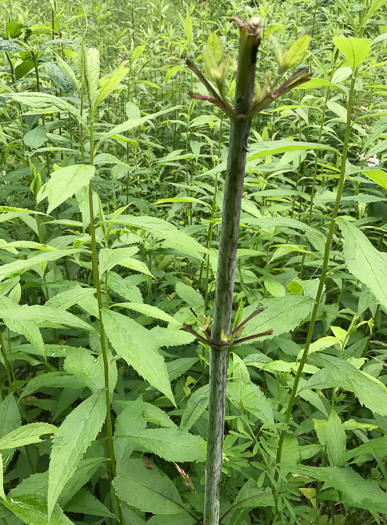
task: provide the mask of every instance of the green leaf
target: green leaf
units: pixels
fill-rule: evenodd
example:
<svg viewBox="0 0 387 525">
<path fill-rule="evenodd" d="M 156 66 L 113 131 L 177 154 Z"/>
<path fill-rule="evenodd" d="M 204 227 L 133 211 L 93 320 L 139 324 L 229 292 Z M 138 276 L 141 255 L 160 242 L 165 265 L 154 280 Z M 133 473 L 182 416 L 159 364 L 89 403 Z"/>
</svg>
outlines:
<svg viewBox="0 0 387 525">
<path fill-rule="evenodd" d="M 371 4 L 368 11 L 365 15 L 363 23 L 365 23 L 370 20 L 371 17 L 378 12 L 378 10 L 382 8 L 386 4 L 386 0 L 372 0 Z"/>
<path fill-rule="evenodd" d="M 31 59 L 27 59 L 18 64 L 15 68 L 15 76 L 16 80 L 19 80 L 29 73 L 34 67 L 34 63 Z"/>
<path fill-rule="evenodd" d="M 112 311 L 107 310 L 103 310 L 102 317 L 105 330 L 110 341 L 116 352 L 146 380 L 174 403 L 174 399 L 171 388 L 166 366 L 163 357 L 159 354 L 157 344 L 155 340 L 147 329 L 128 317 Z"/>
<path fill-rule="evenodd" d="M 100 250 L 99 255 L 99 274 L 101 279 L 103 274 L 113 268 L 122 261 L 128 259 L 139 251 L 135 245 L 131 247 L 121 248 L 112 249 L 104 248 Z"/>
<path fill-rule="evenodd" d="M 12 309 L 9 309 L 4 312 L 0 312 L 0 316 L 5 315 L 7 319 L 19 321 L 33 321 L 37 326 L 41 327 L 62 328 L 66 326 L 70 326 L 95 332 L 95 329 L 90 325 L 76 316 L 66 311 L 52 308 L 45 306 L 36 305 L 30 306 L 24 305 L 22 306 L 18 306 Z"/>
<path fill-rule="evenodd" d="M 201 204 L 210 208 L 212 207 L 209 204 L 202 200 L 190 197 L 172 197 L 174 198 L 169 198 L 161 199 L 155 202 L 154 205 L 157 205 L 167 203 L 173 203 L 177 202 L 186 203 L 196 203 Z"/>
<path fill-rule="evenodd" d="M 314 360 L 319 366 L 324 367 L 306 382 L 303 388 L 323 389 L 326 388 L 337 387 L 347 391 L 353 392 L 359 400 L 361 404 L 365 406 L 375 413 L 383 416 L 387 416 L 387 394 L 384 387 L 378 381 L 363 373 L 347 361 L 332 356 L 324 355 L 315 355 Z"/>
<path fill-rule="evenodd" d="M 133 430 L 129 427 L 125 432 L 125 437 L 136 444 L 136 450 L 144 450 L 157 455 L 167 461 L 181 462 L 190 461 L 204 461 L 205 451 L 203 447 L 201 437 L 195 436 L 180 428 L 168 428 Z"/>
<path fill-rule="evenodd" d="M 340 462 L 341 458 L 344 454 L 346 450 L 346 433 L 340 418 L 334 410 L 332 410 L 329 416 L 326 427 L 325 431 L 326 435 L 326 450 L 330 465 L 333 466 L 338 466 Z"/>
<path fill-rule="evenodd" d="M 340 464 L 344 465 L 353 458 L 369 454 L 374 455 L 378 455 L 382 458 L 387 455 L 387 435 L 379 438 L 375 438 L 357 447 L 347 451 L 341 458 Z"/>
<path fill-rule="evenodd" d="M 15 261 L 11 263 L 5 264 L 0 267 L 0 281 L 9 276 L 15 273 L 20 274 L 24 271 L 33 267 L 47 262 L 56 260 L 60 258 L 68 256 L 85 251 L 81 249 L 54 250 L 47 252 L 38 254 L 31 257 L 27 259 L 19 260 Z"/>
<path fill-rule="evenodd" d="M 21 35 L 23 28 L 25 27 L 24 24 L 17 22 L 10 22 L 6 24 L 5 29 L 5 38 L 8 39 L 12 39 L 16 38 Z"/>
<path fill-rule="evenodd" d="M 48 77 L 57 89 L 58 89 L 64 94 L 69 94 L 74 92 L 76 84 L 74 84 L 72 78 L 67 75 L 67 69 L 60 68 L 56 63 L 48 62 L 45 64 Z"/>
<path fill-rule="evenodd" d="M 182 283 L 178 282 L 176 285 L 176 292 L 181 299 L 186 302 L 188 306 L 193 307 L 198 307 L 204 305 L 204 300 L 200 293 L 192 287 Z"/>
<path fill-rule="evenodd" d="M 43 440 L 39 437 L 46 434 L 54 434 L 57 430 L 56 426 L 46 423 L 30 423 L 32 424 L 27 424 L 19 428 L 12 431 L 0 439 L 0 450 L 11 449 L 41 442 Z"/>
<path fill-rule="evenodd" d="M 59 65 L 64 71 L 72 82 L 75 88 L 76 87 L 79 91 L 79 83 L 72 68 L 68 65 L 68 63 L 63 60 L 57 53 L 55 56 L 57 61 Z"/>
<path fill-rule="evenodd" d="M 25 134 L 23 138 L 24 143 L 29 147 L 33 149 L 40 148 L 48 139 L 46 132 L 43 126 L 38 126 Z"/>
<path fill-rule="evenodd" d="M 129 70 L 124 67 L 125 63 L 121 63 L 117 70 L 107 77 L 103 78 L 99 80 L 99 89 L 97 93 L 96 99 L 94 103 L 94 110 L 98 107 L 101 102 L 111 94 L 111 93 L 125 77 Z"/>
<path fill-rule="evenodd" d="M 0 298 L 0 307 L 1 305 L 0 316 L 3 318 L 4 322 L 9 329 L 17 333 L 22 335 L 39 351 L 40 355 L 45 356 L 45 352 L 43 339 L 38 327 L 37 326 L 34 319 L 21 318 L 17 319 L 14 318 L 14 311 L 23 308 L 7 297 L 4 296 Z"/>
<path fill-rule="evenodd" d="M 220 64 L 221 64 L 223 56 L 223 47 L 216 32 L 212 32 L 209 36 L 207 42 L 205 46 L 203 46 L 202 53 L 204 64 L 205 70 L 210 79 L 216 82 L 221 78 Z"/>
<path fill-rule="evenodd" d="M 66 512 L 72 512 L 74 513 L 91 515 L 109 518 L 118 519 L 108 508 L 86 489 L 80 489 L 70 501 L 66 504 L 65 509 Z"/>
<path fill-rule="evenodd" d="M 97 155 L 94 160 L 94 165 L 101 165 L 110 164 L 119 165 L 125 167 L 130 168 L 130 165 L 119 160 L 118 158 L 113 155 L 106 153 L 102 153 L 98 155 Z"/>
<path fill-rule="evenodd" d="M 142 303 L 123 302 L 112 306 L 118 306 L 122 308 L 127 308 L 147 316 L 150 317 L 168 322 L 177 325 L 181 326 L 181 323 L 162 310 L 154 306 Z"/>
<path fill-rule="evenodd" d="M 356 38 L 352 37 L 348 38 L 341 36 L 333 38 L 333 41 L 335 45 L 343 54 L 354 72 L 357 68 L 365 59 L 369 53 L 371 46 L 372 42 L 370 39 L 360 38 Z"/>
<path fill-rule="evenodd" d="M 165 77 L 165 83 L 167 84 L 171 77 L 177 73 L 179 71 L 185 68 L 182 66 L 177 65 L 168 70 L 168 71 Z"/>
<path fill-rule="evenodd" d="M 344 504 L 352 507 L 366 509 L 387 514 L 387 494 L 381 490 L 376 481 L 369 479 L 364 479 L 356 472 L 349 467 L 316 467 L 300 466 L 298 465 L 294 467 L 294 472 L 311 477 L 324 482 L 326 487 L 334 487 L 341 495 L 340 501 Z"/>
<path fill-rule="evenodd" d="M 3 458 L 1 452 L 0 453 L 0 498 L 3 498 L 1 499 L 6 500 L 6 496 L 4 490 L 4 475 L 3 462 Z"/>
<path fill-rule="evenodd" d="M 174 225 L 156 217 L 145 216 L 121 215 L 120 217 L 107 221 L 113 223 L 124 224 L 145 230 L 160 238 L 164 239 L 167 245 L 175 249 L 194 257 L 201 258 L 200 254 L 209 253 L 207 249 L 194 239 L 185 233 L 177 229 Z"/>
<path fill-rule="evenodd" d="M 101 429 L 106 417 L 106 405 L 105 392 L 101 391 L 92 395 L 75 408 L 66 418 L 57 431 L 53 441 L 49 470 L 48 497 L 48 515 L 51 516 L 55 505 L 60 495 L 68 482 L 74 474 L 83 455 L 89 446 L 96 438 Z"/>
<path fill-rule="evenodd" d="M 100 70 L 100 65 L 99 54 L 98 50 L 94 48 L 87 49 L 86 58 L 86 72 L 87 86 L 88 96 L 90 100 L 93 100 L 97 90 L 98 86 Z"/>
<path fill-rule="evenodd" d="M 362 172 L 370 179 L 375 183 L 377 184 L 386 190 L 387 190 L 387 172 L 386 172 L 382 170 L 376 169 L 374 170 L 366 171 Z"/>
<path fill-rule="evenodd" d="M 46 300 L 45 306 L 55 309 L 61 309 L 66 310 L 72 306 L 76 304 L 81 304 L 83 298 L 87 298 L 95 295 L 95 288 L 83 288 L 78 285 L 76 287 L 57 294 L 47 301 Z"/>
<path fill-rule="evenodd" d="M 243 337 L 259 333 L 265 332 L 272 329 L 274 334 L 265 338 L 279 335 L 289 332 L 299 325 L 303 320 L 307 318 L 311 310 L 313 303 L 313 299 L 306 296 L 295 296 L 287 295 L 284 297 L 269 299 L 264 299 L 262 303 L 266 310 L 256 316 L 246 324 L 243 333 Z M 246 318 L 259 308 L 257 305 L 252 305 L 244 310 L 244 318 Z M 258 341 L 262 341 L 261 337 Z"/>
<path fill-rule="evenodd" d="M 114 136 L 142 125 L 143 124 L 160 116 L 180 108 L 182 106 L 175 106 L 146 116 L 138 119 L 130 119 L 123 123 L 119 125 L 114 127 L 109 131 L 103 134 L 103 136 L 97 145 L 95 149 L 96 152 L 99 148 L 105 141 Z"/>
<path fill-rule="evenodd" d="M 351 273 L 371 290 L 384 309 L 387 309 L 387 289 L 386 285 L 387 279 L 387 254 L 383 252 L 379 252 L 358 228 L 350 222 L 339 218 L 338 223 L 343 235 L 344 245 L 344 257 L 346 266 Z"/>
<path fill-rule="evenodd" d="M 188 9 L 186 15 L 186 16 L 184 29 L 187 40 L 189 47 L 191 47 L 193 40 L 193 33 L 192 20 Z"/>
<path fill-rule="evenodd" d="M 4 436 L 14 430 L 18 428 L 21 424 L 21 419 L 18 406 L 12 394 L 9 394 L 0 404 L 0 438 Z"/>
<path fill-rule="evenodd" d="M 207 384 L 194 392 L 189 398 L 181 420 L 180 427 L 184 430 L 188 431 L 199 418 L 206 409 L 208 405 L 208 392 L 209 388 Z"/>
<path fill-rule="evenodd" d="M 47 372 L 49 373 L 40 374 L 30 379 L 21 393 L 20 398 L 21 399 L 45 388 L 64 388 L 81 390 L 85 384 L 77 377 L 60 372 Z"/>
<path fill-rule="evenodd" d="M 57 505 L 53 508 L 52 516 L 48 519 L 46 498 L 37 494 L 33 495 L 25 495 L 11 498 L 10 500 L 4 501 L 1 503 L 23 522 L 28 525 L 73 525 L 73 523 L 63 512 L 61 508 Z"/>
<path fill-rule="evenodd" d="M 182 512 L 182 502 L 176 487 L 170 479 L 160 470 L 155 465 L 153 469 L 145 468 L 142 459 L 130 459 L 125 462 L 122 473 L 113 480 L 113 485 L 119 499 L 136 508 L 144 512 L 150 512 L 154 514 L 177 514 Z"/>
<path fill-rule="evenodd" d="M 264 281 L 264 285 L 268 292 L 275 297 L 283 297 L 286 295 L 286 291 L 284 287 L 281 283 L 274 279 L 270 278 L 266 278 Z"/>
<path fill-rule="evenodd" d="M 105 385 L 103 357 L 101 354 L 96 360 L 87 349 L 79 348 L 70 348 L 67 349 L 65 361 L 63 367 L 68 373 L 80 378 L 81 380 L 93 393 L 103 389 Z M 115 388 L 117 380 L 117 368 L 109 351 L 108 359 L 110 363 L 109 370 L 109 387 L 111 392 L 113 392 Z"/>
<path fill-rule="evenodd" d="M 259 489 L 257 486 L 257 480 L 249 479 L 241 488 L 231 507 L 232 511 L 228 516 L 231 520 L 227 523 L 236 524 L 241 524 L 248 513 L 248 508 L 274 506 L 274 501 L 271 489 Z"/>
<path fill-rule="evenodd" d="M 142 297 L 141 292 L 138 287 L 133 284 L 128 278 L 124 279 L 121 276 L 114 272 L 109 272 L 108 283 L 108 287 L 115 293 L 119 295 L 128 301 L 136 303 L 142 303 Z"/>
<path fill-rule="evenodd" d="M 18 93 L 7 95 L 18 102 L 31 108 L 36 115 L 36 112 L 47 114 L 57 113 L 58 111 L 69 112 L 79 123 L 83 125 L 85 129 L 88 129 L 88 125 L 86 121 L 75 107 L 61 98 L 56 96 L 39 92 L 24 92 L 22 93 Z"/>
<path fill-rule="evenodd" d="M 48 197 L 49 205 L 47 212 L 49 214 L 62 203 L 89 184 L 95 173 L 95 167 L 93 166 L 80 164 L 78 165 L 71 165 L 53 172 L 49 181 L 43 185 L 38 198 L 38 202 L 41 202 L 44 198 Z"/>
<path fill-rule="evenodd" d="M 309 35 L 304 35 L 297 40 L 296 40 L 289 50 L 285 51 L 281 69 L 285 71 L 295 68 L 301 64 L 303 60 L 308 49 L 310 40 Z"/>
</svg>

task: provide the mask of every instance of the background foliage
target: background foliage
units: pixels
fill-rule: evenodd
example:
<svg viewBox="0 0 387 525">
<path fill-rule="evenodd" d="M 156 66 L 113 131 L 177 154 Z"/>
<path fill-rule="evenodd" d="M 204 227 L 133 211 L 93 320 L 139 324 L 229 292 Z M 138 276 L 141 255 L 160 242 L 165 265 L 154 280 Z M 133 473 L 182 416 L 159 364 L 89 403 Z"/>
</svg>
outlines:
<svg viewBox="0 0 387 525">
<path fill-rule="evenodd" d="M 386 9 L 384 0 L 334 0 L 202 1 L 28 2 L 7 0 L 1 4 L 0 77 L 0 153 L 1 157 L 0 248 L 0 348 L 0 520 L 6 525 L 52 523 L 186 525 L 201 522 L 207 429 L 208 347 L 181 329 L 183 323 L 203 331 L 210 321 L 213 300 L 229 123 L 217 108 L 188 98 L 188 90 L 208 95 L 184 62 L 185 57 L 202 65 L 202 47 L 215 30 L 231 56 L 226 88 L 232 100 L 237 41 L 229 16 L 261 17 L 265 37 L 258 54 L 257 79 L 275 69 L 277 45 L 289 49 L 296 39 L 309 33 L 311 46 L 304 60 L 315 78 L 259 113 L 251 129 L 243 200 L 234 303 L 239 319 L 245 319 L 261 304 L 267 308 L 246 326 L 243 337 L 273 329 L 273 335 L 242 343 L 230 351 L 221 510 L 223 524 L 288 523 L 326 525 L 385 523 L 387 514 L 387 407 L 385 363 L 387 354 L 386 173 L 382 170 L 387 147 L 386 92 Z M 276 453 L 291 389 L 300 360 L 320 279 L 326 236 L 334 205 L 346 131 L 350 132 L 345 170 L 346 180 L 313 339 L 278 466 Z M 359 66 L 352 101 L 347 102 L 354 71 Z M 365 38 L 349 49 L 342 37 Z"/>
</svg>

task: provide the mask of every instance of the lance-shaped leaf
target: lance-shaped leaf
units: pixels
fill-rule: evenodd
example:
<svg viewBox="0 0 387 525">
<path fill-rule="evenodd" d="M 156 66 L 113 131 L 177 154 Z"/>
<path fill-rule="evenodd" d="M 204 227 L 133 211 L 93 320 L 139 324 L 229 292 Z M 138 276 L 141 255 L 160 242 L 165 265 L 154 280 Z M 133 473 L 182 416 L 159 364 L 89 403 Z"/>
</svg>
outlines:
<svg viewBox="0 0 387 525">
<path fill-rule="evenodd" d="M 387 254 L 377 250 L 360 229 L 350 222 L 343 219 L 338 219 L 338 223 L 343 234 L 344 246 L 344 255 L 345 263 L 349 271 L 358 279 L 369 288 L 384 308 L 387 309 Z"/>
<path fill-rule="evenodd" d="M 75 472 L 84 453 L 100 431 L 104 422 L 106 414 L 106 408 L 105 393 L 103 390 L 92 395 L 75 408 L 66 418 L 59 428 L 53 441 L 49 470 L 48 495 L 48 516 L 50 517 L 54 509 L 55 504 L 66 485 Z"/>
<path fill-rule="evenodd" d="M 157 343 L 148 330 L 132 319 L 121 314 L 108 310 L 103 310 L 102 313 L 103 324 L 107 335 L 115 351 L 146 380 L 154 387 L 160 391 L 174 403 L 174 399 L 171 388 L 166 365 L 163 358 L 159 353 Z"/>
<path fill-rule="evenodd" d="M 124 67 L 125 63 L 122 63 L 117 70 L 107 77 L 103 78 L 99 80 L 99 87 L 94 104 L 94 110 L 98 107 L 101 102 L 110 95 L 110 94 L 119 84 L 125 77 L 128 73 L 128 69 Z"/>
<path fill-rule="evenodd" d="M 6 450 L 41 442 L 42 441 L 41 436 L 47 434 L 54 434 L 58 428 L 53 425 L 46 423 L 31 423 L 14 430 L 1 438 L 0 441 L 0 450 Z"/>
</svg>

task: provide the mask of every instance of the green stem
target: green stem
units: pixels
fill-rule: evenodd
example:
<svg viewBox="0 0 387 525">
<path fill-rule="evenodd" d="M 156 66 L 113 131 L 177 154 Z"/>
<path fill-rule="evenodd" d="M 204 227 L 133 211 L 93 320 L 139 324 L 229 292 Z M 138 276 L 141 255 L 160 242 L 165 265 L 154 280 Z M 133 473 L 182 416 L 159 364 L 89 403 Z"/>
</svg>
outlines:
<svg viewBox="0 0 387 525">
<path fill-rule="evenodd" d="M 319 285 L 313 308 L 304 351 L 296 373 L 294 383 L 291 391 L 284 422 L 284 428 L 281 432 L 277 451 L 276 464 L 279 465 L 281 461 L 283 445 L 298 387 L 302 372 L 306 362 L 312 338 L 318 311 L 322 297 L 328 268 L 331 245 L 340 204 L 345 180 L 345 170 L 351 130 L 351 118 L 356 77 L 356 71 L 352 79 L 348 96 L 347 115 L 346 129 L 341 162 L 340 176 L 335 203 L 325 244 L 324 256 Z M 279 475 L 279 469 L 274 475 L 277 482 Z"/>
<path fill-rule="evenodd" d="M 4 366 L 6 371 L 7 378 L 9 385 L 10 390 L 12 391 L 13 389 L 13 384 L 11 372 L 11 367 L 10 367 L 6 351 L 4 346 L 4 342 L 1 329 L 0 330 L 0 342 L 1 350 L 4 362 Z"/>
<path fill-rule="evenodd" d="M 260 40 L 259 26 L 250 21 L 249 25 L 239 25 L 240 31 L 238 69 L 236 78 L 235 111 L 241 117 L 232 119 L 225 186 L 216 285 L 213 320 L 211 337 L 215 345 L 222 345 L 223 334 L 228 334 L 230 329 L 239 227 L 248 138 L 251 120 L 243 118 L 251 106 L 254 90 L 256 56 Z M 220 490 L 226 395 L 228 349 L 212 347 L 210 353 L 209 402 L 209 415 L 205 488 L 204 525 L 219 525 Z"/>
<path fill-rule="evenodd" d="M 90 220 L 89 231 L 91 239 L 92 260 L 93 282 L 97 297 L 99 316 L 100 338 L 102 352 L 104 371 L 104 381 L 106 404 L 106 426 L 108 446 L 110 462 L 109 476 L 111 480 L 115 478 L 117 474 L 114 450 L 113 434 L 111 414 L 109 376 L 109 366 L 108 351 L 102 319 L 102 309 L 103 307 L 101 286 L 99 276 L 99 269 L 95 228 L 94 219 L 93 194 L 93 184 L 90 180 L 89 189 L 89 208 Z M 91 110 L 90 117 L 90 165 L 93 165 L 94 159 L 94 118 Z M 123 518 L 121 506 L 118 499 L 119 522 L 123 525 Z"/>
</svg>

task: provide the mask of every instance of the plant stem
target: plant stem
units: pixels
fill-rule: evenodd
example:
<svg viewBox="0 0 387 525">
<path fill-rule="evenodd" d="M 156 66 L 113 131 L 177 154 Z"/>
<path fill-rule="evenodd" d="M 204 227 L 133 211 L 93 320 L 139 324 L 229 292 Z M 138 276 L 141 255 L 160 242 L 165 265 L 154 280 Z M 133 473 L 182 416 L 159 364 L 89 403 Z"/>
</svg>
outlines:
<svg viewBox="0 0 387 525">
<path fill-rule="evenodd" d="M 93 196 L 93 184 L 90 180 L 89 187 L 89 208 L 90 220 L 89 229 L 91 240 L 92 260 L 93 282 L 96 293 L 98 305 L 100 333 L 100 340 L 102 352 L 104 371 L 104 382 L 106 402 L 106 426 L 108 446 L 110 462 L 109 476 L 111 480 L 115 478 L 117 474 L 114 450 L 113 433 L 111 415 L 109 378 L 109 368 L 108 349 L 107 347 L 101 312 L 103 307 L 101 286 L 100 281 L 97 248 L 94 219 Z M 94 118 L 92 110 L 90 116 L 90 165 L 93 165 L 94 159 Z M 120 524 L 124 523 L 120 502 L 117 498 Z"/>
<path fill-rule="evenodd" d="M 341 199 L 345 180 L 345 170 L 351 130 L 352 110 L 356 77 L 356 71 L 352 78 L 348 97 L 346 129 L 341 162 L 340 176 L 335 203 L 325 244 L 324 256 L 319 285 L 313 308 L 305 346 L 301 360 L 296 373 L 285 416 L 284 427 L 280 435 L 279 443 L 277 451 L 276 461 L 277 467 L 281 461 L 283 445 L 294 402 L 296 397 L 301 374 L 305 365 L 312 339 L 318 311 L 322 297 L 329 263 L 330 250 Z M 279 475 L 279 469 L 274 475 L 277 482 Z"/>
<path fill-rule="evenodd" d="M 13 389 L 13 384 L 11 372 L 11 367 L 10 367 L 5 347 L 4 346 L 4 342 L 1 329 L 0 330 L 0 341 L 1 351 L 3 358 L 4 362 L 4 366 L 5 368 L 10 391 L 14 390 Z"/>
<path fill-rule="evenodd" d="M 256 56 L 260 40 L 259 27 L 250 21 L 249 26 L 239 24 L 240 30 L 238 69 L 236 77 L 235 110 L 238 117 L 232 119 L 225 186 L 216 285 L 213 320 L 211 338 L 215 345 L 221 345 L 223 334 L 228 334 L 230 329 L 239 227 L 248 138 L 251 120 L 244 118 L 251 106 L 254 90 Z M 210 356 L 209 401 L 209 417 L 207 451 L 204 521 L 204 525 L 219 525 L 219 505 L 226 393 L 228 349 L 211 347 Z"/>
</svg>

